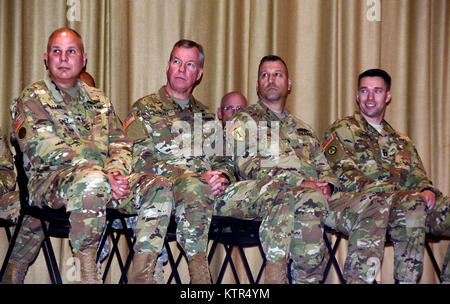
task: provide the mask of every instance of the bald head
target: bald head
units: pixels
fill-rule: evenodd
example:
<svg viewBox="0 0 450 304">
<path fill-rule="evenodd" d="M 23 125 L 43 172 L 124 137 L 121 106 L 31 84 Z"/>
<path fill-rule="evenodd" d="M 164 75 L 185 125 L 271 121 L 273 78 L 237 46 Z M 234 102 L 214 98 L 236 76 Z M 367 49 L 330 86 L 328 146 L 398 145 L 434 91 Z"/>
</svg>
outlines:
<svg viewBox="0 0 450 304">
<path fill-rule="evenodd" d="M 218 119 L 222 120 L 221 121 L 224 126 L 228 120 L 229 121 L 234 114 L 244 109 L 247 105 L 247 100 L 240 92 L 234 91 L 226 94 L 222 97 L 220 108 L 218 108 L 217 113 Z"/>
<path fill-rule="evenodd" d="M 84 52 L 84 46 L 83 41 L 81 36 L 78 32 L 73 29 L 65 27 L 57 29 L 51 33 L 48 39 L 47 48 L 47 52 L 49 52 L 49 49 L 52 43 L 54 38 L 59 35 L 72 35 L 75 39 L 79 40 L 80 45 L 81 49 L 81 52 Z"/>
<path fill-rule="evenodd" d="M 56 30 L 50 35 L 47 46 L 47 52 L 44 53 L 44 60 L 49 73 L 50 77 L 58 87 L 67 88 L 71 88 L 75 87 L 80 74 L 86 64 L 87 58 L 81 37 L 76 31 L 68 28 L 62 28 Z"/>
</svg>

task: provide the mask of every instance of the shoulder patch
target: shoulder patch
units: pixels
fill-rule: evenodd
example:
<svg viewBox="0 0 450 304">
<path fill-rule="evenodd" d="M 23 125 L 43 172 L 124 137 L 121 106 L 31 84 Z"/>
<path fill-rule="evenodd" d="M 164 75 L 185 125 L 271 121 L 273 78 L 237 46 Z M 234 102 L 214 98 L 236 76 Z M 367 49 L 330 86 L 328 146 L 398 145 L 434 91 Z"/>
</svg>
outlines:
<svg viewBox="0 0 450 304">
<path fill-rule="evenodd" d="M 230 124 L 227 128 L 227 133 L 233 135 L 234 139 L 237 140 L 241 141 L 244 140 L 244 135 L 241 122 L 239 119 L 240 118 L 235 118 Z"/>
<path fill-rule="evenodd" d="M 22 114 L 20 114 L 16 119 L 14 123 L 14 131 L 17 132 L 17 131 L 24 122 L 25 120 Z"/>
<path fill-rule="evenodd" d="M 134 121 L 136 120 L 136 118 L 134 114 L 134 112 L 132 112 L 126 119 L 124 122 L 124 130 L 126 130 L 129 125 Z"/>
<path fill-rule="evenodd" d="M 329 161 L 335 161 L 344 157 L 345 157 L 346 154 L 341 145 L 341 144 L 338 139 L 335 138 L 333 134 L 330 134 L 327 138 L 322 145 L 323 150 L 326 157 Z"/>
<path fill-rule="evenodd" d="M 334 140 L 334 138 L 333 134 L 330 134 L 327 138 L 323 143 L 322 145 L 322 149 L 324 149 L 325 150 L 330 143 Z"/>
</svg>

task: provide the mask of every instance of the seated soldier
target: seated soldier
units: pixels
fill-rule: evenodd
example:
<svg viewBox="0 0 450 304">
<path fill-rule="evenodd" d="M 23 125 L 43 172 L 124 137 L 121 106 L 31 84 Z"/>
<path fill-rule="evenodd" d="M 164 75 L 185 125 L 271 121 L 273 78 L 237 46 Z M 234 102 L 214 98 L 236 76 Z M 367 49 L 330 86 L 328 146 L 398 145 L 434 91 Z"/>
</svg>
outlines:
<svg viewBox="0 0 450 304">
<path fill-rule="evenodd" d="M 127 137 L 110 101 L 102 92 L 79 81 L 79 75 L 86 62 L 86 55 L 81 37 L 75 30 L 61 27 L 50 35 L 44 57 L 48 72 L 44 79 L 29 86 L 11 105 L 12 122 L 11 137 L 16 138 L 24 155 L 25 171 L 28 177 L 29 203 L 36 206 L 48 206 L 54 209 L 64 207 L 70 214 L 69 220 L 71 225 L 69 240 L 75 257 L 80 261 L 81 283 L 101 283 L 96 262 L 97 248 L 105 223 L 105 215 L 107 206 L 131 214 L 138 213 L 133 271 L 130 277 L 130 281 L 153 282 L 152 263 L 161 251 L 173 200 L 171 183 L 165 178 L 149 174 L 130 174 L 132 143 Z M 2 283 L 23 283 L 27 269 L 37 256 L 43 237 L 39 220 L 26 216 L 10 259 Z"/>
</svg>

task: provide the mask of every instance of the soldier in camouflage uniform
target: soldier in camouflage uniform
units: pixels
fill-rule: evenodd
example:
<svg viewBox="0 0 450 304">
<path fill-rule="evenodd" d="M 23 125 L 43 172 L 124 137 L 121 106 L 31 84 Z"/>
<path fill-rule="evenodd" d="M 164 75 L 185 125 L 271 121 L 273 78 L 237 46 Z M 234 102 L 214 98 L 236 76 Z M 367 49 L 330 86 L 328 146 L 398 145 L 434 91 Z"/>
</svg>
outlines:
<svg viewBox="0 0 450 304">
<path fill-rule="evenodd" d="M 240 179 L 260 181 L 266 179 L 271 179 L 277 182 L 290 184 L 295 198 L 294 228 L 290 239 L 289 252 L 277 252 L 279 258 L 275 272 L 286 272 L 288 257 L 293 260 L 291 271 L 294 283 L 317 283 L 322 279 L 325 262 L 325 248 L 322 236 L 324 223 L 349 235 L 349 253 L 345 265 L 344 275 L 349 283 L 365 282 L 370 283 L 374 278 L 372 269 L 374 260 L 381 260 L 384 252 L 384 241 L 387 222 L 387 212 L 383 212 L 383 208 L 387 210 L 387 203 L 375 195 L 339 192 L 339 183 L 331 171 L 319 143 L 310 126 L 291 115 L 285 108 L 286 99 L 291 86 L 286 63 L 277 56 L 268 55 L 262 59 L 259 67 L 257 90 L 260 101 L 236 114 L 225 132 L 233 137 L 235 150 L 234 163 Z M 259 141 L 251 141 L 257 137 Z"/>
<path fill-rule="evenodd" d="M 287 283 L 287 267 L 280 269 L 276 268 L 276 262 L 289 254 L 290 239 L 293 229 L 293 221 L 295 212 L 294 195 L 289 184 L 283 182 L 272 178 L 267 178 L 259 180 L 240 180 L 229 185 L 224 194 L 216 198 L 215 215 L 228 216 L 245 219 L 249 219 L 262 218 L 259 235 L 267 260 L 264 283 L 268 284 Z M 217 112 L 217 116 L 221 120 L 224 126 L 235 113 L 239 112 L 247 106 L 247 101 L 243 95 L 238 92 L 230 92 L 222 98 L 221 105 Z"/>
<path fill-rule="evenodd" d="M 211 283 L 209 267 L 206 255 L 209 228 L 213 212 L 214 196 L 223 193 L 228 181 L 227 175 L 232 179 L 232 174 L 228 173 L 227 164 L 220 159 L 203 152 L 204 142 L 210 136 L 212 131 L 202 132 L 202 126 L 208 123 L 214 124 L 215 117 L 206 107 L 192 96 L 193 89 L 202 76 L 204 56 L 202 46 L 190 40 L 180 40 L 174 46 L 167 65 L 167 83 L 156 93 L 143 97 L 134 103 L 124 123 L 124 127 L 128 136 L 134 140 L 133 157 L 133 170 L 137 172 L 158 174 L 167 178 L 173 183 L 175 218 L 177 225 L 177 240 L 187 255 L 191 283 Z"/>
<path fill-rule="evenodd" d="M 351 116 L 338 120 L 329 127 L 324 136 L 325 155 L 340 179 L 343 192 L 362 191 L 379 194 L 390 204 L 389 227 L 394 247 L 394 273 L 396 281 L 414 283 L 418 281 L 422 272 L 425 231 L 431 232 L 437 235 L 449 236 L 449 198 L 443 196 L 428 178 L 416 149 L 408 137 L 396 131 L 384 120 L 385 110 L 391 99 L 391 77 L 384 70 L 375 69 L 366 71 L 359 76 L 358 82 L 357 101 L 360 109 Z M 440 279 L 450 281 L 449 272 L 446 266 Z M 448 252 L 444 266 L 448 264 L 449 253 Z"/>
<path fill-rule="evenodd" d="M 29 86 L 11 105 L 12 124 L 11 137 L 17 140 L 24 155 L 24 168 L 28 178 L 29 204 L 37 206 L 48 206 L 52 208 L 66 207 L 70 214 L 69 220 L 71 225 L 69 240 L 75 257 L 79 259 L 81 283 L 101 283 L 96 262 L 97 248 L 105 223 L 105 212 L 107 207 L 116 208 L 124 212 L 138 213 L 135 246 L 136 256 L 157 256 L 161 250 L 173 200 L 171 185 L 168 180 L 155 175 L 137 174 L 130 175 L 132 143 L 126 135 L 109 99 L 98 89 L 89 86 L 78 80 L 82 68 L 86 63 L 86 55 L 80 35 L 67 27 L 54 31 L 50 36 L 44 57 L 48 72 L 44 79 Z M 24 221 L 2 283 L 22 283 L 29 264 L 37 257 L 43 237 L 39 221 L 28 216 Z M 132 273 L 130 281 L 136 277 L 153 276 L 148 262 L 139 264 L 142 269 Z"/>
<path fill-rule="evenodd" d="M 14 171 L 14 164 L 13 157 L 11 153 L 7 138 L 0 129 L 1 138 L 0 141 L 0 218 L 11 222 L 16 224 L 20 211 L 20 203 L 19 192 L 15 191 L 16 183 L 16 175 Z"/>
</svg>

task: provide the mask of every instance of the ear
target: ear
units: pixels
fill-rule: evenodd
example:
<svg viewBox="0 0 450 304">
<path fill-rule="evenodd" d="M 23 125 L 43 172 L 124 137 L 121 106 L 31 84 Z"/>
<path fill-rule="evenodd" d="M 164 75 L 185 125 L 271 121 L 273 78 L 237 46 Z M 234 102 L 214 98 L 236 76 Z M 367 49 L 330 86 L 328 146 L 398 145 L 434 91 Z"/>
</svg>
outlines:
<svg viewBox="0 0 450 304">
<path fill-rule="evenodd" d="M 201 78 L 203 74 L 203 68 L 199 68 L 199 69 L 196 81 L 199 81 Z"/>
<path fill-rule="evenodd" d="M 386 100 L 385 102 L 387 106 L 389 103 L 390 103 L 392 95 L 391 91 L 389 91 L 391 90 L 387 91 L 386 96 Z"/>
<path fill-rule="evenodd" d="M 44 52 L 44 63 L 47 69 L 48 69 L 48 53 L 46 52 Z"/>
<path fill-rule="evenodd" d="M 288 90 L 290 93 L 292 86 L 292 81 L 289 77 L 288 79 Z"/>
<path fill-rule="evenodd" d="M 87 54 L 85 51 L 83 54 L 83 67 L 86 67 L 87 63 Z"/>
</svg>

